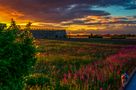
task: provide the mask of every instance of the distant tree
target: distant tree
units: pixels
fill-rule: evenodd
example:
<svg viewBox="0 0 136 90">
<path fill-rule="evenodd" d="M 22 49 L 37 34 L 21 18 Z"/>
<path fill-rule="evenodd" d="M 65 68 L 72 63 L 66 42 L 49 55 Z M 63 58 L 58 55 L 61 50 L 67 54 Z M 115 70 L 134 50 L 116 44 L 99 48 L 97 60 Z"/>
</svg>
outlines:
<svg viewBox="0 0 136 90">
<path fill-rule="evenodd" d="M 93 34 L 91 33 L 88 38 L 92 38 L 93 36 Z"/>
<path fill-rule="evenodd" d="M 28 25 L 27 23 L 25 29 L 28 30 L 30 30 L 31 24 L 33 23 L 29 22 L 28 21 Z"/>
<path fill-rule="evenodd" d="M 15 19 L 11 19 L 11 24 L 8 29 L 11 30 L 16 29 L 20 29 L 20 26 L 15 24 L 17 23 L 13 20 Z"/>
<path fill-rule="evenodd" d="M 19 31 L 20 28 L 16 25 L 16 23 L 12 18 L 11 22 L 11 26 L 6 29 L 3 28 L 3 25 L 2 27 L 0 26 L 1 31 L 0 32 L 0 90 L 21 90 L 23 88 L 24 82 L 23 84 L 24 78 L 24 77 L 30 74 L 30 72 L 31 72 L 36 60 L 35 53 L 36 55 L 36 49 L 34 44 L 33 41 L 34 40 L 32 36 L 28 30 L 27 29 L 23 31 Z M 30 25 L 29 26 L 30 28 Z"/>
</svg>

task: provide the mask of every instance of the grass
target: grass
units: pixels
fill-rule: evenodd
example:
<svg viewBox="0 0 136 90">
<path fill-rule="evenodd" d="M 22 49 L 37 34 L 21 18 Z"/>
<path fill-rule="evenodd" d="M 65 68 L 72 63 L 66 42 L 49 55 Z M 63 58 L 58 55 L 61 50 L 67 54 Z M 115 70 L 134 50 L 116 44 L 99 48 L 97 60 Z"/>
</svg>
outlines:
<svg viewBox="0 0 136 90">
<path fill-rule="evenodd" d="M 26 85 L 25 89 L 37 89 L 48 90 L 46 89 L 53 90 L 98 90 L 102 89 L 107 90 L 116 90 L 120 88 L 121 84 L 121 82 L 120 78 L 123 71 L 130 73 L 132 70 L 136 65 L 136 60 L 135 62 L 136 56 L 135 57 L 136 51 L 136 47 L 133 45 L 126 45 L 102 43 L 78 42 L 70 41 L 50 40 L 46 40 L 42 39 L 40 40 L 36 40 L 37 45 L 39 46 L 38 48 L 39 54 L 37 54 L 38 59 L 36 64 L 34 68 L 34 71 L 32 75 L 27 77 Z"/>
</svg>

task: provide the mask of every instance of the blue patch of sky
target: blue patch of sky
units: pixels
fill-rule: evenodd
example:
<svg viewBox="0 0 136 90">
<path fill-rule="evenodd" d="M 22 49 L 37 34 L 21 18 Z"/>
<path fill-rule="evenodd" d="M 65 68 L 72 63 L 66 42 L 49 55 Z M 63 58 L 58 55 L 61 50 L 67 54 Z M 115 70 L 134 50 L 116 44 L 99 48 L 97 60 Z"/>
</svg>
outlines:
<svg viewBox="0 0 136 90">
<path fill-rule="evenodd" d="M 102 10 L 110 13 L 112 17 L 113 16 L 136 16 L 136 9 L 130 10 L 126 10 L 124 7 L 120 6 L 116 6 L 102 7 L 95 6 L 89 9 L 94 10 Z"/>
</svg>

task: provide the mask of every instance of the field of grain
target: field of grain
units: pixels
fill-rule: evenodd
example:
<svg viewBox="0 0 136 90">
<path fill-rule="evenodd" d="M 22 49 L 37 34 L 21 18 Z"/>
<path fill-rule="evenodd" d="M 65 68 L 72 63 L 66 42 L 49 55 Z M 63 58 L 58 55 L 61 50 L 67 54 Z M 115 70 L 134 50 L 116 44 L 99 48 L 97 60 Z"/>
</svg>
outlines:
<svg viewBox="0 0 136 90">
<path fill-rule="evenodd" d="M 38 49 L 37 57 L 38 59 L 34 68 L 34 71 L 30 76 L 26 77 L 26 84 L 25 89 L 28 90 L 35 90 L 39 89 L 46 90 L 118 90 L 121 86 L 121 74 L 125 72 L 129 73 L 135 68 L 136 64 L 136 46 L 134 45 L 130 45 L 110 44 L 106 43 L 102 44 L 102 43 L 81 42 L 68 41 L 52 40 L 46 40 L 42 39 L 40 40 L 36 40 L 36 42 Z"/>
</svg>

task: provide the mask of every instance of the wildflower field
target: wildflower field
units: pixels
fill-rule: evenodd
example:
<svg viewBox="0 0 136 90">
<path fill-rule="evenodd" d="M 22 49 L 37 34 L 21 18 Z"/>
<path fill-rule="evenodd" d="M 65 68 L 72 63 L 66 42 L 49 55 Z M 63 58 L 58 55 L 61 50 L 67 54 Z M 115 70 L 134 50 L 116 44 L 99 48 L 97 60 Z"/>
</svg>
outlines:
<svg viewBox="0 0 136 90">
<path fill-rule="evenodd" d="M 128 45 L 99 43 L 95 44 L 96 43 L 86 42 L 76 42 L 68 41 L 50 40 L 46 40 L 42 39 L 40 40 L 36 40 L 36 43 L 38 47 L 38 51 L 37 56 L 38 59 L 34 68 L 33 72 L 30 76 L 26 77 L 26 79 L 25 84 L 26 82 L 25 89 L 28 90 L 79 90 L 118 90 L 121 86 L 121 74 L 125 72 L 127 72 L 129 75 L 136 66 L 136 45 Z"/>
</svg>

